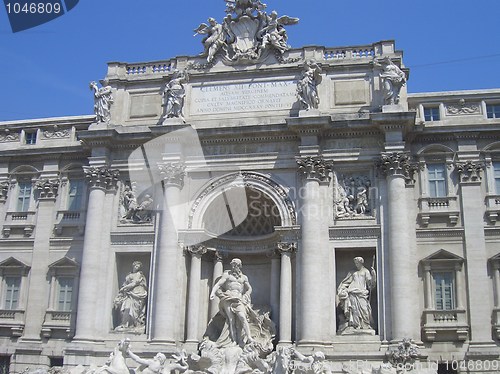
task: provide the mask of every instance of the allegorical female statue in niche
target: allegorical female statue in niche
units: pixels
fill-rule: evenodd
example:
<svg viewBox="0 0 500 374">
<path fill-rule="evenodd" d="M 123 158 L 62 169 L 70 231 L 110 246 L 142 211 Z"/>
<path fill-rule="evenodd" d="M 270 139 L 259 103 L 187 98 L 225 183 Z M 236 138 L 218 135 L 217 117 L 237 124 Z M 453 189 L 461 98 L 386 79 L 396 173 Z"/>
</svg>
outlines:
<svg viewBox="0 0 500 374">
<path fill-rule="evenodd" d="M 370 300 L 371 290 L 376 286 L 376 273 L 373 265 L 370 271 L 364 267 L 364 259 L 361 257 L 355 257 L 354 262 L 357 271 L 350 272 L 340 284 L 337 291 L 339 303 L 345 318 L 345 322 L 339 326 L 341 331 L 345 333 L 373 333 L 373 323 L 372 310 L 370 304 Z"/>
<path fill-rule="evenodd" d="M 118 310 L 121 318 L 119 326 L 117 326 L 115 330 L 120 331 L 126 330 L 128 331 L 143 332 L 145 324 L 145 312 L 147 296 L 148 296 L 147 281 L 142 269 L 142 263 L 139 261 L 135 261 L 132 267 L 132 271 L 127 276 L 114 301 L 114 306 L 116 310 Z"/>
</svg>

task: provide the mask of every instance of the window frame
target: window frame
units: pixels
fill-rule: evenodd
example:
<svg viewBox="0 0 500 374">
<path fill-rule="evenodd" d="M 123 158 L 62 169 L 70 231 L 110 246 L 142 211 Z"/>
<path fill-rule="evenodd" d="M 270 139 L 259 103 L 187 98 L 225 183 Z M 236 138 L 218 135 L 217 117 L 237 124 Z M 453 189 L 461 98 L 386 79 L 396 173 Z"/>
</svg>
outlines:
<svg viewBox="0 0 500 374">
<path fill-rule="evenodd" d="M 30 179 L 23 179 L 25 178 L 17 180 L 17 190 L 15 204 L 15 212 L 27 212 L 31 211 L 33 198 L 33 192 L 34 190 L 33 185 L 33 181 Z M 25 189 L 22 189 L 22 186 L 26 186 L 29 188 L 29 192 L 27 195 Z M 23 199 L 21 204 L 20 201 L 21 197 Z M 24 195 L 20 196 L 23 191 Z"/>
<path fill-rule="evenodd" d="M 492 102 L 494 103 L 485 103 L 485 113 L 486 119 L 500 119 L 500 103 L 496 102 Z M 490 118 L 490 111 L 488 110 L 491 106 L 493 109 L 491 113 L 492 113 L 492 116 Z"/>
<path fill-rule="evenodd" d="M 67 187 L 65 207 L 67 211 L 81 211 L 84 203 L 85 203 L 85 197 L 86 189 L 85 180 L 82 178 L 73 178 L 69 177 L 67 183 Z M 74 195 L 78 198 L 76 200 L 71 199 L 73 198 L 71 194 L 72 190 L 72 187 L 75 182 L 77 182 L 76 186 L 80 186 L 77 189 L 77 194 Z M 76 207 L 71 206 L 77 200 Z"/>
<path fill-rule="evenodd" d="M 438 311 L 451 311 L 456 309 L 456 287 L 455 274 L 453 271 L 441 270 L 436 270 L 431 273 L 433 281 L 433 291 L 434 309 Z M 450 284 L 450 295 L 449 302 L 450 306 L 448 309 L 447 305 L 446 290 L 446 285 L 443 286 L 445 275 L 449 276 Z M 437 276 L 443 276 L 440 282 L 441 284 L 441 297 L 439 301 L 438 297 L 438 282 Z M 443 303 L 439 306 L 439 302 Z"/>
<path fill-rule="evenodd" d="M 30 267 L 13 257 L 10 257 L 0 263 L 0 297 L 1 295 L 0 304 L 0 310 L 17 311 L 23 311 L 25 308 L 25 298 L 27 282 L 27 276 L 30 270 Z M 16 308 L 11 308 L 7 309 L 6 306 L 7 287 L 6 280 L 8 278 L 19 278 L 18 298 Z"/>
<path fill-rule="evenodd" d="M 36 145 L 38 142 L 38 129 L 25 129 L 27 130 L 22 130 L 22 144 L 29 146 Z"/>
<path fill-rule="evenodd" d="M 449 195 L 448 188 L 448 182 L 449 184 L 448 178 L 447 167 L 446 163 L 432 162 L 426 164 L 427 180 L 428 196 L 431 198 L 444 198 Z M 437 177 L 432 178 L 430 167 L 434 167 L 435 166 L 441 166 L 443 175 L 442 179 L 437 179 Z M 442 181 L 443 183 L 441 192 L 438 183 Z M 434 177 L 436 174 L 434 172 Z"/>
<path fill-rule="evenodd" d="M 423 118 L 425 122 L 434 122 L 441 121 L 441 114 L 439 106 L 424 105 L 423 108 Z"/>
<path fill-rule="evenodd" d="M 76 313 L 77 301 L 77 290 L 79 278 L 79 264 L 74 260 L 64 256 L 63 258 L 49 265 L 49 275 L 51 280 L 50 285 L 50 290 L 48 311 L 60 313 Z M 72 287 L 70 305 L 70 310 L 59 310 L 60 284 L 59 280 L 64 278 L 67 279 L 72 279 Z"/>
</svg>

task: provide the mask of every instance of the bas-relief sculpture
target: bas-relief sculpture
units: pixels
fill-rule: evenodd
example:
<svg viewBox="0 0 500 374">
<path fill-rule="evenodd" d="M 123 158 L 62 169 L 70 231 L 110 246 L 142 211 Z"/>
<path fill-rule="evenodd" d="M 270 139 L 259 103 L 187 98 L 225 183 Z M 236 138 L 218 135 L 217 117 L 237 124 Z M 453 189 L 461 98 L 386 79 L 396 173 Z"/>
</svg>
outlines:
<svg viewBox="0 0 500 374">
<path fill-rule="evenodd" d="M 393 63 L 389 57 L 386 57 L 382 59 L 374 59 L 374 65 L 380 67 L 382 70 L 379 75 L 383 83 L 384 105 L 395 105 L 399 104 L 400 98 L 400 94 L 401 88 L 405 85 L 407 80 L 406 75 L 398 66 Z"/>
<path fill-rule="evenodd" d="M 361 175 L 335 175 L 334 188 L 334 214 L 336 219 L 343 219 L 359 217 L 369 217 L 373 215 L 370 208 L 370 201 L 369 190 L 371 186 L 371 181 L 367 176 Z"/>
<path fill-rule="evenodd" d="M 185 123 L 183 112 L 186 93 L 185 85 L 189 80 L 188 72 L 175 70 L 169 82 L 165 86 L 163 93 L 163 105 L 164 109 L 163 122 L 169 118 L 179 118 Z"/>
<path fill-rule="evenodd" d="M 121 195 L 121 222 L 127 222 L 139 224 L 146 223 L 150 223 L 152 220 L 152 215 L 153 201 L 152 196 L 148 194 L 144 195 L 141 202 L 139 203 L 133 186 L 126 185 Z"/>
<path fill-rule="evenodd" d="M 322 71 L 320 66 L 316 62 L 312 61 L 307 61 L 304 65 L 302 75 L 297 84 L 297 96 L 304 110 L 318 109 L 320 101 L 318 93 L 317 87 L 321 82 L 322 77 L 321 76 Z"/>
<path fill-rule="evenodd" d="M 355 257 L 354 262 L 356 269 L 354 272 L 349 272 L 339 285 L 337 290 L 338 304 L 342 311 L 344 319 L 340 324 L 339 331 L 342 335 L 347 334 L 365 334 L 374 335 L 372 310 L 370 305 L 371 291 L 375 288 L 376 282 L 376 273 L 373 264 L 370 270 L 364 268 L 364 259 L 361 257 Z"/>
<path fill-rule="evenodd" d="M 137 333 L 143 333 L 145 326 L 145 314 L 146 302 L 148 295 L 147 281 L 142 269 L 142 263 L 139 261 L 135 261 L 132 266 L 132 271 L 127 275 L 123 284 L 114 300 L 114 308 L 117 310 L 120 317 L 120 322 L 114 331 L 125 331 Z"/>
<path fill-rule="evenodd" d="M 215 63 L 217 56 L 221 57 L 223 62 L 230 65 L 239 64 L 255 64 L 264 59 L 269 51 L 274 51 L 278 60 L 283 60 L 283 54 L 291 48 L 287 43 L 288 37 L 284 27 L 298 23 L 299 19 L 286 16 L 278 17 L 276 10 L 267 15 L 265 11 L 267 5 L 257 0 L 232 0 L 226 2 L 226 16 L 222 24 L 218 23 L 214 18 L 208 18 L 208 24 L 203 23 L 194 31 L 196 35 L 206 35 L 202 41 L 204 48 L 203 56 L 207 56 L 207 68 Z"/>
<path fill-rule="evenodd" d="M 112 89 L 110 86 L 105 85 L 99 88 L 96 82 L 92 81 L 90 84 L 90 88 L 94 93 L 94 115 L 95 113 L 97 123 L 109 123 L 111 118 L 110 112 L 111 106 L 113 102 Z"/>
</svg>

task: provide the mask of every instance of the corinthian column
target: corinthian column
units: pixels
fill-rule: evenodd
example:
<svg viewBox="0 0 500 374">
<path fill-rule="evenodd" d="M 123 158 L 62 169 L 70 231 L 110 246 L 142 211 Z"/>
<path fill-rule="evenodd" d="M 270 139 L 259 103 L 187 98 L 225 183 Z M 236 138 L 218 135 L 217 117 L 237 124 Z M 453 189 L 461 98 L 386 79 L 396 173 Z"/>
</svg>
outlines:
<svg viewBox="0 0 500 374">
<path fill-rule="evenodd" d="M 321 240 L 322 236 L 323 219 L 320 183 L 329 182 L 331 166 L 325 162 L 322 157 L 309 157 L 297 158 L 298 172 L 303 178 L 300 212 L 302 237 L 300 250 L 297 257 L 297 269 L 299 274 L 297 287 L 298 307 L 298 339 L 301 344 L 312 344 L 324 342 L 327 338 L 328 332 L 326 326 L 330 326 L 330 317 L 335 314 L 329 310 L 330 305 L 327 301 L 330 295 L 323 295 L 321 288 L 324 282 L 324 275 L 328 274 L 327 247 Z"/>
<path fill-rule="evenodd" d="M 191 254 L 191 261 L 189 281 L 188 307 L 187 322 L 187 342 L 196 343 L 198 342 L 198 327 L 200 304 L 201 261 L 202 256 L 207 253 L 207 247 L 202 245 L 192 246 L 185 249 L 186 254 Z"/>
<path fill-rule="evenodd" d="M 278 243 L 277 251 L 281 254 L 280 292 L 279 339 L 279 343 L 284 344 L 292 344 L 292 273 L 291 256 L 297 249 L 296 243 Z"/>
<path fill-rule="evenodd" d="M 75 340 L 95 340 L 96 334 L 96 317 L 97 303 L 100 302 L 98 297 L 99 293 L 96 289 L 97 285 L 95 281 L 100 278 L 101 252 L 101 234 L 103 223 L 103 217 L 102 210 L 105 205 L 105 199 L 106 191 L 115 188 L 118 180 L 119 170 L 112 170 L 107 167 L 83 167 L 85 175 L 90 191 L 88 201 L 84 239 L 78 298 L 77 320 Z"/>
<path fill-rule="evenodd" d="M 406 152 L 383 153 L 378 164 L 380 171 L 387 177 L 388 203 L 388 244 L 389 248 L 391 305 L 392 335 L 392 340 L 399 340 L 409 337 L 413 337 L 418 330 L 414 325 L 419 322 L 418 309 L 414 306 L 418 303 L 413 285 L 413 280 L 416 270 L 412 265 L 410 246 L 410 232 L 415 229 L 409 224 L 406 192 L 406 181 L 410 181 L 414 169 L 410 162 L 410 157 Z"/>
<path fill-rule="evenodd" d="M 184 186 L 185 168 L 183 162 L 165 162 L 158 165 L 163 181 L 163 189 L 164 195 L 159 227 L 158 246 L 156 250 L 156 278 L 154 288 L 155 298 L 153 306 L 153 314 L 154 318 L 152 331 L 154 340 L 171 343 L 176 343 L 176 330 L 179 325 L 181 316 L 179 315 L 180 305 L 180 292 L 181 286 L 179 268 L 180 270 L 180 259 L 182 252 L 179 247 L 176 214 L 177 205 L 180 201 L 180 192 Z"/>
</svg>

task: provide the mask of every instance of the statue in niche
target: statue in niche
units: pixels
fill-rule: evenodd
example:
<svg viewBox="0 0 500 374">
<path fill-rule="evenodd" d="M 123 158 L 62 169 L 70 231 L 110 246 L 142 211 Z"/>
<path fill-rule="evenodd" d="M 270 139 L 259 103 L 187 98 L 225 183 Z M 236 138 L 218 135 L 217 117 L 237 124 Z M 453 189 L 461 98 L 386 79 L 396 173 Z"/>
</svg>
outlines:
<svg viewBox="0 0 500 374">
<path fill-rule="evenodd" d="M 400 96 L 400 91 L 402 87 L 406 84 L 406 75 L 398 66 L 393 63 L 389 57 L 384 58 L 379 60 L 375 59 L 374 62 L 375 66 L 381 67 L 382 71 L 381 70 L 380 77 L 383 81 L 383 85 L 384 101 L 385 105 L 395 105 L 399 104 Z"/>
<path fill-rule="evenodd" d="M 163 102 L 162 106 L 166 109 L 164 109 L 165 113 L 162 120 L 169 118 L 180 118 L 184 123 L 185 121 L 183 114 L 184 103 L 186 94 L 186 90 L 184 85 L 189 81 L 189 76 L 185 71 L 181 71 L 175 70 L 169 82 L 167 83 L 163 92 Z"/>
<path fill-rule="evenodd" d="M 376 287 L 376 274 L 373 263 L 370 271 L 364 267 L 364 260 L 361 256 L 353 259 L 357 271 L 350 272 L 340 284 L 337 290 L 338 303 L 346 320 L 338 327 L 342 334 L 347 333 L 363 333 L 374 334 L 373 327 L 373 323 L 372 310 L 370 305 L 371 291 Z"/>
<path fill-rule="evenodd" d="M 225 323 L 223 328 L 216 342 L 218 347 L 235 346 L 243 347 L 248 344 L 270 344 L 268 340 L 274 333 L 274 327 L 272 322 L 269 318 L 268 314 L 259 315 L 257 311 L 252 309 L 251 298 L 252 288 L 249 283 L 247 276 L 242 273 L 242 264 L 241 260 L 236 258 L 231 261 L 231 270 L 225 271 L 214 286 L 210 295 L 211 301 L 217 296 L 219 299 L 219 306 L 220 314 L 224 317 Z"/>
<path fill-rule="evenodd" d="M 145 314 L 146 302 L 148 294 L 147 281 L 142 269 L 143 264 L 139 261 L 135 261 L 132 266 L 132 271 L 127 275 L 123 284 L 114 300 L 114 307 L 119 313 L 121 318 L 120 325 L 114 329 L 116 331 L 129 331 L 141 333 L 144 332 L 145 322 Z"/>
<path fill-rule="evenodd" d="M 222 47 L 226 45 L 226 36 L 224 30 L 223 25 L 219 24 L 214 18 L 209 18 L 208 21 L 209 24 L 202 23 L 198 28 L 194 30 L 195 35 L 202 34 L 208 35 L 202 40 L 202 42 L 205 48 L 203 55 L 207 56 L 207 62 L 212 63 L 217 53 Z"/>
<path fill-rule="evenodd" d="M 307 61 L 304 66 L 301 79 L 297 82 L 297 96 L 300 102 L 305 110 L 318 109 L 320 101 L 317 89 L 317 85 L 321 83 L 321 75 L 322 71 L 320 67 L 316 62 L 312 61 Z"/>
<path fill-rule="evenodd" d="M 369 196 L 368 194 L 371 183 L 370 179 L 366 176 L 341 176 L 340 179 L 337 175 L 335 181 L 334 202 L 335 208 L 334 210 L 335 218 L 339 219 L 352 218 L 362 216 L 367 216 L 371 215 Z"/>
<path fill-rule="evenodd" d="M 111 106 L 113 102 L 112 92 L 112 88 L 108 85 L 104 85 L 99 89 L 95 81 L 90 82 L 90 87 L 94 92 L 94 112 L 96 119 L 98 123 L 109 123 L 111 117 L 110 112 Z"/>
<path fill-rule="evenodd" d="M 121 205 L 123 210 L 122 217 L 122 222 L 143 223 L 147 223 L 151 222 L 152 218 L 153 198 L 147 193 L 139 204 L 133 187 L 129 185 L 126 185 L 122 193 L 121 200 Z"/>
<path fill-rule="evenodd" d="M 282 54 L 291 48 L 287 43 L 288 39 L 287 33 L 284 26 L 297 24 L 300 19 L 287 16 L 286 15 L 278 18 L 278 15 L 276 11 L 272 11 L 270 15 L 266 15 L 266 26 L 260 30 L 259 34 L 263 35 L 262 40 L 262 44 L 261 48 L 264 49 L 268 46 L 272 46 Z"/>
</svg>

